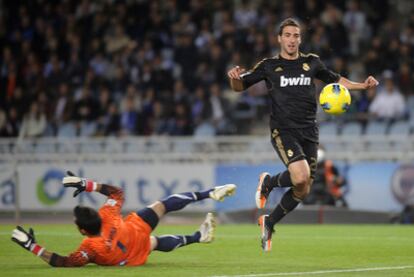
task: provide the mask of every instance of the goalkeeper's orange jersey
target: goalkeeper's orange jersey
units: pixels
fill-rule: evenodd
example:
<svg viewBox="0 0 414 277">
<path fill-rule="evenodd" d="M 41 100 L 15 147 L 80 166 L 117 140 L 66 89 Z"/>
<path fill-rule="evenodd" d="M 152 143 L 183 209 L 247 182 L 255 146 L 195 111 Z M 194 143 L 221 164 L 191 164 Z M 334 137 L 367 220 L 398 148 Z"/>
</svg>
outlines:
<svg viewBox="0 0 414 277">
<path fill-rule="evenodd" d="M 84 239 L 77 251 L 76 251 L 66 258 L 65 266 L 81 266 L 90 263 L 95 263 L 101 265 L 122 265 L 133 266 L 140 265 L 145 263 L 150 252 L 150 239 L 151 227 L 145 222 L 135 213 L 131 213 L 127 217 L 123 218 L 120 212 L 124 200 L 122 190 L 118 189 L 117 191 L 109 195 L 105 204 L 98 210 L 102 220 L 101 235 L 96 237 L 89 237 Z"/>
</svg>

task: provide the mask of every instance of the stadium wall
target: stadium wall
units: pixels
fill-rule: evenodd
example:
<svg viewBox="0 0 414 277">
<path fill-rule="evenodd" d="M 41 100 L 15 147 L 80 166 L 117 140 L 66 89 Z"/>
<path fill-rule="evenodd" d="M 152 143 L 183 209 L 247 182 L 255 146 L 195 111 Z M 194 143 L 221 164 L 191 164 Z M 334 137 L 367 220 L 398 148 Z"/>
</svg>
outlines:
<svg viewBox="0 0 414 277">
<path fill-rule="evenodd" d="M 256 190 L 257 177 L 260 172 L 266 171 L 275 173 L 285 169 L 281 163 L 266 163 L 258 164 L 236 163 L 229 164 L 211 163 L 189 164 L 160 163 L 156 164 L 115 163 L 99 164 L 58 164 L 39 163 L 17 165 L 17 180 L 11 167 L 0 170 L 0 211 L 13 211 L 15 207 L 15 202 L 16 179 L 19 183 L 18 192 L 21 211 L 70 211 L 76 204 L 83 204 L 98 208 L 103 202 L 103 198 L 95 194 L 82 194 L 76 198 L 72 198 L 72 190 L 63 188 L 60 182 L 66 170 L 70 170 L 79 175 L 93 178 L 101 182 L 115 184 L 123 187 L 126 193 L 125 210 L 134 210 L 144 207 L 152 202 L 174 193 L 186 191 L 195 191 L 207 189 L 215 184 L 234 183 L 238 185 L 237 197 L 232 197 L 221 203 L 215 203 L 211 201 L 204 201 L 191 207 L 191 211 L 202 211 L 215 210 L 225 212 L 254 209 L 255 207 L 253 196 Z M 348 189 L 346 197 L 351 210 L 360 210 L 386 212 L 399 212 L 403 207 L 402 203 L 408 203 L 414 199 L 414 164 L 400 164 L 396 162 L 356 162 L 349 164 L 338 162 L 337 166 L 348 180 Z M 283 194 L 283 190 L 275 190 L 270 199 L 270 203 L 276 203 Z"/>
</svg>

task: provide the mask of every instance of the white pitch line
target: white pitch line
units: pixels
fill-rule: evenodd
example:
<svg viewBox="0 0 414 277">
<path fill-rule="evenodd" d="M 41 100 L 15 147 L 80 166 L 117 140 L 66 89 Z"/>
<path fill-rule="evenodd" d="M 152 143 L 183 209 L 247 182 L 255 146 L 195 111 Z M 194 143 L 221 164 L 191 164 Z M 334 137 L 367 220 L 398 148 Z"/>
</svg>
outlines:
<svg viewBox="0 0 414 277">
<path fill-rule="evenodd" d="M 297 235 L 299 236 L 287 235 L 281 235 L 276 238 L 281 240 L 285 239 L 304 240 L 310 240 L 308 239 L 315 240 L 378 240 L 378 237 L 372 236 L 305 236 Z M 254 239 L 260 237 L 259 234 L 255 235 L 240 235 L 234 234 L 236 235 L 216 235 L 216 238 L 237 239 L 243 238 L 248 239 Z M 381 239 L 386 240 L 400 240 L 404 241 L 408 240 L 410 241 L 414 240 L 414 237 L 402 237 L 392 236 L 389 236 L 385 237 L 381 237 Z"/>
<path fill-rule="evenodd" d="M 81 237 L 81 235 L 80 234 L 75 232 L 71 233 L 67 232 L 41 232 L 43 231 L 36 232 L 35 230 L 35 235 L 38 236 L 38 235 L 53 236 L 60 236 L 77 237 Z M 0 236 L 7 236 L 12 234 L 12 230 L 8 232 L 4 231 L 2 231 L 0 232 Z"/>
<path fill-rule="evenodd" d="M 294 275 L 298 276 L 299 275 L 315 275 L 320 274 L 339 273 L 356 272 L 377 271 L 396 270 L 400 270 L 414 268 L 414 265 L 408 265 L 404 266 L 385 267 L 363 268 L 344 269 L 332 270 L 325 270 L 305 272 L 293 272 L 271 273 L 263 273 L 243 275 L 216 275 L 211 277 L 252 277 L 273 276 L 289 276 Z"/>
<path fill-rule="evenodd" d="M 374 236 L 340 236 L 342 237 L 334 236 L 300 236 L 284 235 L 278 236 L 278 240 L 282 240 L 286 239 L 288 240 L 292 239 L 297 240 L 336 240 L 334 241 L 341 240 L 378 240 L 378 238 Z M 57 236 L 63 236 L 76 237 L 80 235 L 76 232 L 65 232 L 43 231 L 39 231 L 35 233 L 36 235 Z M 219 239 L 221 238 L 230 239 L 258 239 L 260 235 L 241 235 L 235 234 L 233 235 L 216 235 L 215 237 Z M 383 237 L 380 239 L 387 241 L 413 241 L 414 237 L 405 237 L 389 236 L 387 237 Z M 12 230 L 8 231 L 0 231 L 0 236 L 7 236 L 12 234 Z"/>
</svg>

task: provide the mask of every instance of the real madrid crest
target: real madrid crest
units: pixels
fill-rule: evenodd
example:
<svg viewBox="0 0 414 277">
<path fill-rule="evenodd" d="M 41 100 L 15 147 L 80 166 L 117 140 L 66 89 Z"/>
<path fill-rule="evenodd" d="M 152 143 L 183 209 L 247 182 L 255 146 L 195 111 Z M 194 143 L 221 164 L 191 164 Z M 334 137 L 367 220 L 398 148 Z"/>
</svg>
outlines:
<svg viewBox="0 0 414 277">
<path fill-rule="evenodd" d="M 310 66 L 306 63 L 303 63 L 303 68 L 302 66 L 303 70 L 308 71 L 310 70 Z"/>
<path fill-rule="evenodd" d="M 292 157 L 293 156 L 293 152 L 290 148 L 287 152 L 288 157 Z"/>
</svg>

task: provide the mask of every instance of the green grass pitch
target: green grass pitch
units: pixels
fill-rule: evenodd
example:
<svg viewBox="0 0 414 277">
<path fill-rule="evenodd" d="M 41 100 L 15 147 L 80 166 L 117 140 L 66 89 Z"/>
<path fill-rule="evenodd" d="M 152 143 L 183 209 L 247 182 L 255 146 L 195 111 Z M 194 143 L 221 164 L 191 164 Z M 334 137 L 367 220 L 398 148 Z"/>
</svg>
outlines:
<svg viewBox="0 0 414 277">
<path fill-rule="evenodd" d="M 273 252 L 263 254 L 259 245 L 259 228 L 254 225 L 217 225 L 216 240 L 210 244 L 195 244 L 167 253 L 155 252 L 151 254 L 146 265 L 139 267 L 104 267 L 89 265 L 83 268 L 52 268 L 41 260 L 12 242 L 9 238 L 14 225 L 0 225 L 0 266 L 1 276 L 121 276 L 247 276 L 251 277 L 262 276 L 414 276 L 414 226 L 384 225 L 280 225 L 273 241 Z M 67 254 L 78 246 L 82 238 L 73 224 L 61 225 L 53 224 L 47 225 L 33 224 L 38 243 L 50 250 L 62 254 Z M 198 226 L 182 225 L 160 225 L 154 234 L 191 234 Z"/>
</svg>

